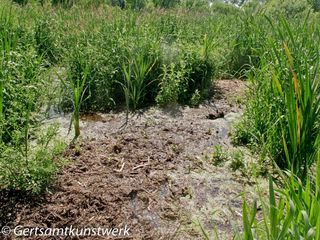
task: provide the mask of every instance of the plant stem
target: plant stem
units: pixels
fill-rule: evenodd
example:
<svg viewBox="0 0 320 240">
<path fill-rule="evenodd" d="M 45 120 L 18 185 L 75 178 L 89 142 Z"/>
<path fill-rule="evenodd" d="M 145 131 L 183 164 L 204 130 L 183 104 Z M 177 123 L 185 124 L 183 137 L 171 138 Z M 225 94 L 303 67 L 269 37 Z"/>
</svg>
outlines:
<svg viewBox="0 0 320 240">
<path fill-rule="evenodd" d="M 80 135 L 80 115 L 78 111 L 77 113 L 75 113 L 74 119 L 74 123 L 75 135 L 74 139 L 77 139 Z"/>
</svg>

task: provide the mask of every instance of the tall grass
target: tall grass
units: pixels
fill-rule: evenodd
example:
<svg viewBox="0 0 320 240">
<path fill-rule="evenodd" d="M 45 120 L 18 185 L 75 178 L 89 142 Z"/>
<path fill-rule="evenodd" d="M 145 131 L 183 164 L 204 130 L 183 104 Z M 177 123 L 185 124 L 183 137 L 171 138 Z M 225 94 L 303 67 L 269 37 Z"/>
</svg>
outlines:
<svg viewBox="0 0 320 240">
<path fill-rule="evenodd" d="M 254 68 L 249 78 L 252 83 L 252 100 L 248 102 L 247 111 L 245 114 L 245 120 L 242 122 L 243 126 L 238 129 L 238 137 L 243 141 L 258 145 L 282 169 L 288 169 L 299 176 L 303 179 L 307 176 L 308 169 L 315 162 L 317 149 L 320 147 L 319 142 L 320 135 L 319 124 L 320 115 L 319 88 L 319 47 L 316 43 L 320 37 L 319 31 L 315 25 L 307 18 L 304 22 L 294 24 L 294 29 L 285 19 L 280 18 L 279 23 L 274 25 L 269 18 L 269 23 L 273 30 L 269 37 L 267 37 L 267 42 L 260 53 L 261 59 L 259 68 Z"/>
<path fill-rule="evenodd" d="M 305 183 L 301 182 L 300 178 L 290 172 L 286 172 L 286 175 L 282 174 L 282 178 L 284 185 L 279 189 L 275 189 L 271 177 L 269 180 L 269 198 L 267 202 L 261 194 L 259 200 L 261 202 L 262 210 L 262 216 L 257 216 L 257 202 L 255 201 L 251 208 L 245 200 L 243 206 L 243 231 L 238 230 L 235 239 L 245 239 L 249 240 L 257 239 L 270 240 L 279 239 L 301 240 L 299 239 L 316 240 L 320 238 L 320 220 L 319 216 L 320 206 L 320 159 L 318 154 L 318 159 L 316 172 L 308 176 Z"/>
<path fill-rule="evenodd" d="M 84 101 L 90 97 L 90 91 L 87 95 L 88 83 L 88 78 L 89 72 L 90 60 L 84 58 L 80 53 L 76 53 L 76 58 L 78 59 L 79 63 L 83 68 L 81 74 L 73 75 L 72 71 L 68 70 L 67 80 L 64 80 L 62 76 L 58 76 L 66 89 L 70 89 L 69 97 L 72 103 L 73 107 L 73 111 L 70 123 L 69 132 L 73 123 L 74 128 L 74 133 L 75 135 L 73 141 L 75 141 L 80 135 L 80 120 L 81 106 Z"/>
<path fill-rule="evenodd" d="M 275 71 L 279 72 L 273 77 L 274 84 L 277 86 L 274 90 L 275 96 L 281 96 L 284 100 L 284 105 L 287 110 L 282 117 L 280 115 L 281 133 L 284 145 L 284 151 L 287 162 L 287 167 L 303 179 L 307 176 L 308 168 L 315 162 L 317 152 L 320 146 L 320 131 L 319 127 L 320 111 L 320 103 L 319 98 L 320 94 L 319 81 L 319 65 L 320 61 L 319 52 L 319 47 L 314 44 L 314 39 L 320 39 L 319 32 L 314 30 L 310 23 L 306 20 L 299 30 L 299 35 L 294 33 L 286 20 L 282 19 L 281 24 L 277 30 L 280 41 L 271 45 L 274 50 L 273 57 L 280 63 Z M 282 57 L 280 56 L 276 46 L 279 42 L 283 44 Z M 302 36 L 311 35 L 313 40 L 300 37 Z M 284 74 L 283 66 L 286 69 Z"/>
<path fill-rule="evenodd" d="M 131 108 L 132 110 L 136 110 L 140 105 L 142 101 L 146 94 L 146 89 L 151 82 L 147 82 L 147 78 L 149 74 L 153 69 L 157 59 L 154 59 L 148 55 L 148 52 L 140 51 L 134 54 L 131 53 L 131 49 L 129 55 L 128 63 L 123 64 L 122 68 L 124 76 L 124 83 L 120 83 L 123 89 L 125 95 L 126 103 L 127 108 Z"/>
<path fill-rule="evenodd" d="M 4 97 L 5 85 L 8 80 L 7 65 L 10 60 L 10 52 L 16 48 L 17 42 L 17 36 L 12 32 L 12 28 L 11 9 L 4 8 L 1 12 L 0 17 L 0 142 L 2 139 L 3 126 L 4 116 Z"/>
</svg>

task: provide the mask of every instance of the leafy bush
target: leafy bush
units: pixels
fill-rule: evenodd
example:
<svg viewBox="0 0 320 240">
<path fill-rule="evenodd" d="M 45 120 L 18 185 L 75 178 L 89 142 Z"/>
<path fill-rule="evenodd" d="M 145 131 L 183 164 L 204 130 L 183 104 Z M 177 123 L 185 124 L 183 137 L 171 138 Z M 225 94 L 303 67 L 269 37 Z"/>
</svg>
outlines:
<svg viewBox="0 0 320 240">
<path fill-rule="evenodd" d="M 34 99 L 39 99 L 41 95 L 41 87 L 43 83 L 39 76 L 42 71 L 41 59 L 37 56 L 35 51 L 30 48 L 21 45 L 19 33 L 19 29 L 14 26 L 9 18 L 3 17 L 0 23 L 0 49 L 1 53 L 0 60 L 0 88 L 1 92 L 0 99 L 0 113 L 2 119 L 1 136 L 1 140 L 7 143 L 12 140 L 11 132 L 15 129 L 16 125 L 23 125 L 26 121 L 26 114 L 25 109 L 35 112 L 35 111 L 39 110 L 39 106 Z M 31 116 L 30 121 L 32 122 L 36 121 L 35 116 Z M 27 51 L 23 48 L 29 49 Z"/>
<path fill-rule="evenodd" d="M 56 169 L 56 165 L 53 161 L 54 157 L 57 153 L 57 149 L 51 141 L 55 135 L 53 129 L 49 129 L 47 133 L 43 136 L 38 136 L 40 124 L 39 119 L 45 91 L 45 83 L 41 75 L 44 70 L 41 59 L 37 54 L 34 48 L 27 42 L 21 42 L 25 39 L 19 27 L 15 26 L 11 15 L 3 14 L 0 19 L 0 124 L 0 189 L 13 189 L 33 192 L 38 193 L 44 190 L 54 175 Z"/>
<path fill-rule="evenodd" d="M 187 67 L 184 61 L 179 62 L 178 64 L 172 63 L 168 66 L 169 65 L 163 65 L 162 70 L 162 72 L 160 80 L 160 90 L 156 98 L 157 103 L 160 105 L 166 105 L 172 103 L 178 103 L 179 99 L 179 98 L 183 93 L 187 91 L 187 82 L 186 75 L 188 70 L 185 68 Z"/>
<path fill-rule="evenodd" d="M 64 144 L 57 142 L 53 143 L 57 128 L 50 127 L 44 135 L 38 136 L 35 144 L 28 139 L 28 135 L 32 133 L 32 129 L 29 129 L 28 126 L 24 126 L 24 129 L 17 129 L 12 132 L 12 139 L 9 145 L 0 141 L 0 168 L 1 172 L 0 177 L 0 189 L 11 189 L 23 191 L 30 191 L 37 194 L 44 191 L 54 178 L 60 164 L 58 161 L 54 161 L 59 154 L 64 150 Z"/>
<path fill-rule="evenodd" d="M 302 0 L 298 1 L 292 0 L 271 0 L 266 3 L 265 8 L 265 13 L 270 16 L 283 16 L 287 18 L 303 18 L 307 12 L 311 9 L 311 5 L 308 2 L 308 0 Z"/>
</svg>

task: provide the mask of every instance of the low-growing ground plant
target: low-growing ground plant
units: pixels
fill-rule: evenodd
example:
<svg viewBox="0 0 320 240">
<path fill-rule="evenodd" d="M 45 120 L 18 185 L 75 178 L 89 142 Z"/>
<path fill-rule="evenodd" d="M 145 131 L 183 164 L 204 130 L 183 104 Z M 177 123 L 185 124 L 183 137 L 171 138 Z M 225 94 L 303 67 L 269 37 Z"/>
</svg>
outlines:
<svg viewBox="0 0 320 240">
<path fill-rule="evenodd" d="M 214 145 L 212 156 L 211 155 L 212 161 L 214 166 L 218 166 L 222 164 L 224 162 L 228 161 L 229 157 L 229 155 L 226 151 L 221 145 L 216 145 L 215 147 Z"/>
<path fill-rule="evenodd" d="M 190 101 L 190 105 L 193 107 L 198 107 L 201 102 L 201 95 L 199 90 L 197 88 L 194 93 L 193 93 L 191 98 Z"/>
<path fill-rule="evenodd" d="M 40 136 L 37 136 L 36 142 L 31 142 L 29 135 L 34 133 L 33 129 L 28 129 L 33 126 L 24 126 L 24 129 L 16 129 L 12 134 L 12 139 L 9 145 L 2 142 L 0 144 L 0 168 L 1 172 L 0 179 L 0 190 L 15 190 L 27 192 L 31 192 L 35 194 L 43 193 L 52 182 L 62 162 L 59 158 L 59 156 L 66 146 L 61 142 L 54 140 L 57 128 L 52 126 Z"/>
<path fill-rule="evenodd" d="M 244 173 L 245 172 L 246 164 L 244 157 L 244 153 L 242 151 L 238 150 L 236 151 L 234 151 L 231 155 L 231 160 L 230 167 L 233 171 L 237 171 L 238 170 Z"/>
</svg>

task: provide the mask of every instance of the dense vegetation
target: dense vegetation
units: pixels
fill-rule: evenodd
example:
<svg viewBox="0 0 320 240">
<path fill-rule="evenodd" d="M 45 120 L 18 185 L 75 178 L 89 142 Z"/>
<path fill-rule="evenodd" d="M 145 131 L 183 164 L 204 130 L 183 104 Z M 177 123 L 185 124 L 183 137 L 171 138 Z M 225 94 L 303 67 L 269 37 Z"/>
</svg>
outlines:
<svg viewBox="0 0 320 240">
<path fill-rule="evenodd" d="M 197 106 L 211 94 L 212 79 L 237 77 L 249 81 L 250 91 L 243 119 L 237 124 L 233 139 L 236 144 L 245 144 L 261 155 L 261 164 L 275 165 L 281 177 L 279 201 L 275 201 L 274 185 L 270 179 L 270 198 L 267 203 L 261 198 L 265 217 L 258 223 L 256 219 L 256 203 L 250 211 L 246 202 L 243 208 L 243 230 L 236 235 L 241 239 L 320 239 L 320 221 L 316 214 L 320 211 L 319 180 L 320 173 L 319 158 L 320 139 L 319 58 L 319 1 L 269 0 L 264 5 L 257 1 L 239 2 L 240 7 L 215 1 L 209 6 L 207 1 L 130 0 L 125 1 L 55 0 L 49 1 L 1 0 L 0 37 L 0 189 L 13 189 L 40 193 L 44 191 L 62 163 L 59 154 L 65 147 L 55 139 L 56 126 L 43 129 L 42 122 L 50 105 L 64 111 L 72 111 L 76 138 L 80 135 L 79 122 L 80 112 L 105 111 L 125 108 L 132 111 L 152 105 L 163 106 L 174 103 Z"/>
</svg>

